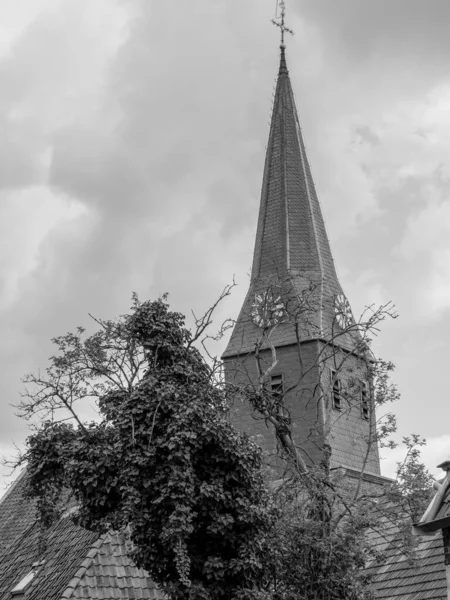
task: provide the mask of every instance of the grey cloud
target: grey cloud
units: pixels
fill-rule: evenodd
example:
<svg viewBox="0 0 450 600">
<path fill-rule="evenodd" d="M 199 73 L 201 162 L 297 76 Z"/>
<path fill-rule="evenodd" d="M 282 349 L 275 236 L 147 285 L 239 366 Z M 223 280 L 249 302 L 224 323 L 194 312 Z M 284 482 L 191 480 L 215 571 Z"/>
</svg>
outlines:
<svg viewBox="0 0 450 600">
<path fill-rule="evenodd" d="M 103 104 L 97 114 L 89 117 L 87 123 L 75 123 L 58 132 L 54 139 L 54 156 L 51 173 L 51 184 L 66 194 L 75 196 L 87 205 L 103 212 L 102 222 L 95 231 L 95 245 L 87 243 L 72 260 L 76 271 L 100 265 L 107 271 L 109 259 L 119 280 L 129 269 L 124 250 L 131 240 L 140 240 L 149 256 L 162 256 L 169 261 L 174 249 L 172 239 L 164 239 L 163 232 L 170 223 L 172 211 L 185 216 L 184 229 L 176 234 L 178 240 L 187 230 L 185 252 L 194 251 L 188 241 L 199 231 L 210 226 L 209 219 L 215 218 L 218 230 L 226 236 L 233 235 L 253 219 L 250 211 L 237 210 L 247 205 L 251 189 L 259 190 L 263 156 L 261 142 L 256 138 L 267 118 L 267 106 L 247 105 L 253 87 L 246 77 L 239 52 L 232 45 L 233 31 L 217 21 L 216 27 L 204 28 L 193 6 L 179 5 L 174 13 L 173 5 L 140 3 L 140 12 L 130 26 L 130 35 L 121 47 L 110 73 Z M 185 202 L 186 190 L 193 181 L 203 192 Z M 214 39 L 218 37 L 228 44 L 231 52 L 224 54 Z M 148 235 L 148 222 L 160 225 L 159 234 Z M 255 139 L 259 152 L 248 143 L 249 132 Z M 230 164 L 227 175 L 228 179 L 225 185 L 223 172 L 225 164 Z M 170 20 L 170 29 L 161 28 L 160 24 Z M 108 115 L 117 120 L 113 129 Z M 100 249 L 108 248 L 106 257 Z"/>
<path fill-rule="evenodd" d="M 225 56 L 212 41 L 218 34 L 210 29 L 206 40 L 202 38 L 203 25 L 190 10 L 182 10 L 167 39 L 159 24 L 172 16 L 166 4 L 154 5 L 161 14 L 149 15 L 148 3 L 141 3 L 142 12 L 137 18 L 110 71 L 99 106 L 88 107 L 82 116 L 58 128 L 58 119 L 44 139 L 52 145 L 52 162 L 49 182 L 56 192 L 85 204 L 91 212 L 85 232 L 68 231 L 65 226 L 47 237 L 33 275 L 20 284 L 20 298 L 6 319 L 20 315 L 22 325 L 29 328 L 34 338 L 53 334 L 70 319 L 73 324 L 90 310 L 101 307 L 101 314 L 117 313 L 118 307 L 129 296 L 132 274 L 140 271 L 148 281 L 140 286 L 151 294 L 153 265 L 160 252 L 169 263 L 177 260 L 173 240 L 162 235 L 174 211 L 185 215 L 186 224 L 175 239 L 184 239 L 185 254 L 197 253 L 190 242 L 195 232 L 209 227 L 208 219 L 191 218 L 197 212 L 206 216 L 216 214 L 216 221 L 228 221 L 227 230 L 232 233 L 238 204 L 246 199 L 249 177 L 259 186 L 258 174 L 248 169 L 248 128 L 255 135 L 255 111 L 247 108 L 246 101 L 252 90 L 245 77 L 237 50 Z M 26 68 L 32 70 L 40 60 L 39 48 L 46 43 L 48 27 L 53 28 L 56 16 L 51 15 L 46 27 L 45 20 L 32 26 L 9 59 L 9 73 L 14 71 L 16 58 L 24 66 L 23 81 L 27 81 Z M 204 194 L 189 204 L 185 202 L 183 184 L 187 180 L 203 182 Z M 239 174 L 236 183 L 229 183 L 230 193 L 224 194 L 222 165 L 225 158 Z M 64 94 L 65 80 L 59 81 L 57 72 L 50 88 L 39 87 L 39 105 L 49 93 Z M 56 43 L 53 37 L 48 41 L 53 53 L 67 56 L 67 50 L 58 46 L 65 39 L 62 31 Z M 190 41 L 184 54 L 173 41 L 176 37 L 188 35 Z M 220 25 L 219 34 L 231 48 L 232 32 Z M 35 93 L 32 77 L 30 88 L 24 87 L 18 101 Z M 70 52 L 65 64 L 70 65 L 68 77 L 74 69 Z M 265 105 L 260 116 L 266 121 Z M 224 70 L 217 71 L 218 60 Z M 28 184 L 22 175 L 21 185 Z M 174 79 L 175 61 L 178 75 Z M 37 353 L 34 360 L 43 358 Z"/>
<path fill-rule="evenodd" d="M 366 125 L 361 126 L 357 127 L 355 133 L 360 137 L 361 141 L 374 145 L 378 144 L 380 140 L 376 133 L 372 129 Z"/>
<path fill-rule="evenodd" d="M 347 50 L 349 58 L 357 62 L 363 57 L 367 57 L 374 53 L 402 55 L 408 54 L 415 57 L 419 63 L 425 63 L 430 58 L 434 58 L 443 67 L 448 60 L 450 45 L 447 26 L 450 18 L 450 4 L 445 0 L 431 0 L 427 2 L 420 0 L 399 0 L 395 2 L 388 0 L 380 0 L 376 2 L 360 2 L 356 0 L 341 0 L 337 2 L 330 0 L 321 0 L 317 2 L 310 2 L 306 0 L 298 0 L 292 3 L 293 7 L 300 16 L 311 20 L 324 32 L 326 27 L 326 34 L 331 40 Z"/>
<path fill-rule="evenodd" d="M 130 205 L 142 189 L 139 172 L 134 172 L 134 163 L 128 152 L 126 147 L 122 147 L 114 132 L 102 130 L 101 115 L 99 115 L 99 123 L 76 123 L 58 132 L 53 138 L 53 158 L 50 173 L 49 183 L 56 188 L 78 199 L 89 206 L 104 206 L 106 210 L 113 210 L 119 206 L 123 214 L 128 214 Z"/>
<path fill-rule="evenodd" d="M 82 58 L 86 45 L 81 24 L 82 10 L 77 11 L 75 2 L 68 2 L 64 10 L 43 11 L 25 30 L 15 42 L 9 52 L 0 59 L 0 125 L 2 132 L 0 139 L 0 188 L 22 187 L 43 181 L 45 176 L 42 156 L 48 148 L 50 132 L 64 119 L 71 118 L 69 102 L 73 88 L 83 74 L 79 72 L 79 62 Z"/>
<path fill-rule="evenodd" d="M 4 136 L 2 141 L 0 141 L 0 189 L 8 189 L 21 187 L 25 185 L 30 185 L 40 180 L 42 171 L 38 155 L 33 143 L 25 138 L 17 137 L 10 130 L 9 124 L 3 120 L 3 128 Z"/>
</svg>

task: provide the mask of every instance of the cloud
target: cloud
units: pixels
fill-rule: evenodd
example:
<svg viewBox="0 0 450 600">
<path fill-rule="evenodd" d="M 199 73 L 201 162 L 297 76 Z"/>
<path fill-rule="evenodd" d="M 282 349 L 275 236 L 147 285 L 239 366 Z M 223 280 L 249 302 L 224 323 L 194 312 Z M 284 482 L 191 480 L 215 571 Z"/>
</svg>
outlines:
<svg viewBox="0 0 450 600">
<path fill-rule="evenodd" d="M 18 37 L 42 11 L 48 10 L 56 5 L 57 0 L 24 0 L 19 4 L 13 0 L 5 0 L 2 4 L 2 21 L 0 25 L 1 36 L 0 37 L 0 54 L 7 54 Z"/>
<path fill-rule="evenodd" d="M 300 0 L 291 4 L 299 17 L 313 23 L 329 41 L 329 46 L 344 52 L 345 58 L 355 64 L 363 64 L 379 55 L 389 58 L 390 62 L 386 67 L 393 70 L 398 66 L 398 61 L 407 61 L 411 67 L 415 64 L 418 69 L 427 67 L 430 75 L 444 72 L 448 74 L 448 63 L 447 58 L 450 47 L 446 26 L 450 17 L 450 8 L 446 0 L 435 0 L 427 5 L 420 0 L 399 0 L 393 3 L 388 0 L 381 0 L 375 3 L 364 3 L 353 0 L 343 0 L 337 3 L 332 0 L 325 0 L 313 3 L 306 0 Z M 342 52 L 334 52 L 335 56 L 342 56 Z"/>
<path fill-rule="evenodd" d="M 62 228 L 69 222 L 80 219 L 86 211 L 79 204 L 65 200 L 54 194 L 45 186 L 39 185 L 24 188 L 17 192 L 4 192 L 0 199 L 0 271 L 3 275 L 0 290 L 0 306 L 3 310 L 10 306 L 13 301 L 17 300 L 17 289 L 21 282 L 38 267 L 39 259 L 39 253 L 41 245 L 51 233 L 57 229 Z M 21 223 L 21 227 L 11 227 L 11 224 Z"/>
<path fill-rule="evenodd" d="M 426 441 L 426 445 L 420 449 L 420 460 L 436 479 L 441 479 L 444 474 L 442 470 L 437 468 L 437 465 L 449 459 L 450 455 L 450 434 L 433 437 L 429 437 Z M 388 477 L 395 478 L 395 474 L 397 463 L 403 461 L 406 453 L 404 446 L 400 444 L 396 449 L 392 450 L 385 449 L 382 453 L 382 474 Z"/>
<path fill-rule="evenodd" d="M 405 233 L 396 251 L 409 261 L 414 264 L 419 276 L 417 283 L 415 302 L 422 317 L 434 319 L 441 317 L 442 313 L 450 308 L 450 202 L 448 194 L 449 186 L 447 182 L 440 184 L 428 184 L 423 190 L 426 203 L 425 207 L 409 216 Z"/>
</svg>

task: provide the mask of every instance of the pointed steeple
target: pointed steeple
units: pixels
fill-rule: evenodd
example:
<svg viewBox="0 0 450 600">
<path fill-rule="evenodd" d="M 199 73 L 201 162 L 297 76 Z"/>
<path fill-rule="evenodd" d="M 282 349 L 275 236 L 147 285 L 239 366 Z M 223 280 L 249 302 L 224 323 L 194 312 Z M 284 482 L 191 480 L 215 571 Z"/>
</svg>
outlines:
<svg viewBox="0 0 450 600">
<path fill-rule="evenodd" d="M 338 281 L 322 214 L 304 144 L 288 70 L 282 36 L 280 63 L 265 162 L 250 286 L 223 357 L 226 381 L 238 386 L 253 386 L 259 391 L 262 383 L 270 390 L 283 390 L 282 406 L 292 426 L 292 439 L 309 464 L 320 464 L 326 459 L 332 467 L 344 466 L 358 474 L 361 468 L 376 474 L 381 472 L 376 444 L 368 445 L 376 431 L 368 411 L 367 394 L 368 377 L 366 360 L 357 348 L 360 336 L 344 331 L 351 323 L 351 310 Z M 255 421 L 251 408 L 244 402 L 233 405 L 233 419 L 237 426 L 257 436 L 269 457 L 277 455 L 273 434 L 263 421 Z M 280 26 L 282 34 L 286 31 L 283 11 Z"/>
<path fill-rule="evenodd" d="M 284 48 L 282 47 L 279 73 L 276 90 L 264 171 L 260 211 L 252 271 L 252 280 L 275 270 L 279 273 L 304 274 L 313 271 L 322 274 L 325 279 L 337 280 L 330 248 L 320 207 L 305 148 L 286 62 Z"/>
<path fill-rule="evenodd" d="M 280 62 L 265 162 L 250 288 L 242 310 L 224 356 L 250 351 L 258 334 L 252 316 L 255 299 L 267 287 L 277 285 L 285 294 L 303 296 L 306 289 L 314 289 L 315 314 L 310 314 L 306 337 L 314 338 L 326 337 L 335 317 L 333 309 L 334 299 L 343 292 L 338 281 L 321 209 L 307 157 L 286 61 L 285 47 L 282 43 Z M 294 328 L 280 324 L 273 333 L 272 342 L 276 345 L 285 345 L 297 342 Z"/>
</svg>

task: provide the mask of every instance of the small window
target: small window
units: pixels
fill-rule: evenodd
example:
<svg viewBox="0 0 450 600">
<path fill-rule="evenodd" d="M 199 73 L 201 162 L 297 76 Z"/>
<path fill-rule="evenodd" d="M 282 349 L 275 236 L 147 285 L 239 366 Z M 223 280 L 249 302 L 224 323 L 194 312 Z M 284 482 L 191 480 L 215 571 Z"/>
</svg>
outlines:
<svg viewBox="0 0 450 600">
<path fill-rule="evenodd" d="M 270 381 L 270 394 L 273 400 L 273 406 L 276 410 L 278 418 L 282 419 L 285 423 L 290 423 L 291 421 L 289 412 L 286 407 L 284 403 L 284 382 L 283 375 L 277 375 L 271 376 Z"/>
<path fill-rule="evenodd" d="M 283 377 L 280 373 L 280 375 L 271 376 L 271 380 L 270 384 L 271 394 L 274 395 L 282 395 L 283 391 Z"/>
<path fill-rule="evenodd" d="M 341 383 L 337 376 L 336 372 L 332 370 L 332 389 L 333 407 L 338 410 L 341 410 L 342 406 L 341 405 L 341 397 L 342 399 L 341 390 Z"/>
<path fill-rule="evenodd" d="M 363 419 L 368 420 L 370 415 L 369 400 L 369 391 L 367 382 L 363 381 L 361 388 L 361 415 Z"/>
</svg>

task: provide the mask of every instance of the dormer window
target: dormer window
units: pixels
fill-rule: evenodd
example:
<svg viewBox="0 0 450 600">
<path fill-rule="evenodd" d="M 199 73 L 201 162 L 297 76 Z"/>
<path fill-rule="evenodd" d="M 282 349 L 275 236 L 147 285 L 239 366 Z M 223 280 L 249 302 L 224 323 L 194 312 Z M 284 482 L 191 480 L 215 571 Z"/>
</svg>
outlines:
<svg viewBox="0 0 450 600">
<path fill-rule="evenodd" d="M 332 371 L 332 394 L 333 408 L 340 411 L 342 407 L 341 402 L 342 397 L 341 390 L 341 382 L 337 377 L 337 373 L 334 371 Z"/>
<path fill-rule="evenodd" d="M 369 398 L 369 391 L 367 382 L 363 381 L 361 388 L 361 415 L 364 420 L 369 420 L 370 415 Z"/>
<path fill-rule="evenodd" d="M 13 596 L 22 594 L 24 593 L 26 588 L 35 576 L 36 572 L 37 571 L 33 570 L 23 577 L 20 581 L 11 591 L 11 592 Z"/>
<path fill-rule="evenodd" d="M 45 561 L 39 561 L 41 562 L 36 562 L 32 564 L 32 570 L 25 575 L 16 585 L 11 591 L 12 596 L 18 596 L 24 594 L 28 586 L 34 578 L 40 567 Z"/>
</svg>

